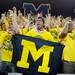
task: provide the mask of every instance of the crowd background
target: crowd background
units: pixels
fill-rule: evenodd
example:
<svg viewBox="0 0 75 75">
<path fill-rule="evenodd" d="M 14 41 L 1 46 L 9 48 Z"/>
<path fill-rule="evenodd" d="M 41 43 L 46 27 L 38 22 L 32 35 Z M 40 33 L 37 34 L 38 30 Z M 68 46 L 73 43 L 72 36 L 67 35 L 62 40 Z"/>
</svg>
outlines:
<svg viewBox="0 0 75 75">
<path fill-rule="evenodd" d="M 68 68 L 70 69 L 66 69 L 64 65 L 63 64 L 64 72 L 70 72 L 71 70 L 74 66 L 74 71 L 75 73 L 75 49 L 74 51 L 75 47 L 75 19 L 70 18 L 72 17 L 68 17 L 64 18 L 62 15 L 56 16 L 58 17 L 54 16 L 50 16 L 52 15 L 49 13 L 43 17 L 43 13 L 40 13 L 42 12 L 35 14 L 37 15 L 34 15 L 31 13 L 24 15 L 23 14 L 21 11 L 16 9 L 16 7 L 12 7 L 14 8 L 8 10 L 8 12 L 5 12 L 1 14 L 0 23 L 0 57 L 1 55 L 0 59 L 1 59 L 0 61 L 4 61 L 11 62 L 12 58 L 13 51 L 13 47 L 11 43 L 11 39 L 13 35 L 18 34 L 34 37 L 39 38 L 50 41 L 57 42 L 57 43 L 59 42 L 65 45 L 65 47 L 63 51 L 62 61 L 65 62 L 65 61 L 67 62 L 71 62 L 71 63 L 73 62 L 72 68 L 71 67 L 72 66 L 67 65 L 69 66 Z"/>
</svg>

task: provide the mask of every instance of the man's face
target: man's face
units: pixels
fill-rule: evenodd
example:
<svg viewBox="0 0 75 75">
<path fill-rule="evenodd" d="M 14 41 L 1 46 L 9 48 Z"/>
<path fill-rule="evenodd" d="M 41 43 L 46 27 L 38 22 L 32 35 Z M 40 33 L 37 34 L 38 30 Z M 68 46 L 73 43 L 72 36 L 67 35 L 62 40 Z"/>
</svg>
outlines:
<svg viewBox="0 0 75 75">
<path fill-rule="evenodd" d="M 11 34 L 13 34 L 14 33 L 12 27 L 13 23 L 14 22 L 10 21 L 8 29 L 8 33 Z"/>
<path fill-rule="evenodd" d="M 9 25 L 13 25 L 13 22 L 11 21 L 10 20 Z"/>
<path fill-rule="evenodd" d="M 39 28 L 39 29 L 43 27 L 44 24 L 43 23 L 42 19 L 38 19 L 36 20 L 37 28 Z"/>
<path fill-rule="evenodd" d="M 6 31 L 6 26 L 4 22 L 2 24 L 2 30 L 5 31 Z"/>
</svg>

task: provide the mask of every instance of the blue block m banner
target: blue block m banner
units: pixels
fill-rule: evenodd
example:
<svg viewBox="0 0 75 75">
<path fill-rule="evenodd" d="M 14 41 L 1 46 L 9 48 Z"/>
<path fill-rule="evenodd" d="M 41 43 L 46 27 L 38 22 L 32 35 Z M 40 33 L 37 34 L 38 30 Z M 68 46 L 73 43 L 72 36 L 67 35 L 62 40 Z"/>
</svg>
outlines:
<svg viewBox="0 0 75 75">
<path fill-rule="evenodd" d="M 13 49 L 14 47 L 13 52 L 12 62 L 17 66 L 18 72 L 21 72 L 25 74 L 23 75 L 55 75 L 60 72 L 60 68 L 61 62 L 62 53 L 64 46 L 62 44 L 53 42 L 46 41 L 38 38 L 35 38 L 27 36 L 20 35 L 16 35 L 12 37 Z"/>
<path fill-rule="evenodd" d="M 24 13 L 26 14 L 32 12 L 34 15 L 42 12 L 42 14 L 47 15 L 49 12 L 50 8 L 50 4 L 40 4 L 37 9 L 33 3 L 24 3 L 23 5 Z"/>
</svg>

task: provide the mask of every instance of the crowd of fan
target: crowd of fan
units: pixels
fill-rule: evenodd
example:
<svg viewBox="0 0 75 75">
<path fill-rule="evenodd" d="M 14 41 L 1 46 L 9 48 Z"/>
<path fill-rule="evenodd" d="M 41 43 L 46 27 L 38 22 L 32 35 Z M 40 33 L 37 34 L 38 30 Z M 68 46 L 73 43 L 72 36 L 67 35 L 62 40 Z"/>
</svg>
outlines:
<svg viewBox="0 0 75 75">
<path fill-rule="evenodd" d="M 68 17 L 64 18 L 64 17 L 60 15 L 56 17 L 57 16 L 51 16 L 51 14 L 49 13 L 44 17 L 43 18 L 42 13 L 37 13 L 39 14 L 34 15 L 30 13 L 26 15 L 23 15 L 21 11 L 19 10 L 17 11 L 16 7 L 11 8 L 13 9 L 8 10 L 8 11 L 7 13 L 3 13 L 1 14 L 0 23 L 0 34 L 4 34 L 3 36 L 6 35 L 6 31 L 8 34 L 11 34 L 13 35 L 18 34 L 26 35 L 39 38 L 36 36 L 34 35 L 41 35 L 40 33 L 45 31 L 46 32 L 49 34 L 48 36 L 53 38 L 51 39 L 48 38 L 47 40 L 52 41 L 56 40 L 54 41 L 59 42 L 66 37 L 68 33 L 73 33 L 74 35 L 75 31 L 74 33 L 75 29 L 75 19 L 71 19 L 71 17 Z M 42 37 L 38 37 L 40 38 L 46 37 L 47 39 L 47 36 L 45 35 Z M 0 36 L 1 38 L 1 35 Z M 55 40 L 52 40 L 53 39 Z"/>
<path fill-rule="evenodd" d="M 60 42 L 64 44 L 65 46 L 63 53 L 63 55 L 62 60 L 65 61 L 71 62 L 75 62 L 75 50 L 74 52 L 75 46 L 75 19 L 71 19 L 71 17 L 68 17 L 64 18 L 64 17 L 60 15 L 56 17 L 57 16 L 51 16 L 51 14 L 49 13 L 44 17 L 43 18 L 42 13 L 37 13 L 39 14 L 33 15 L 32 13 L 26 14 L 28 15 L 23 15 L 21 11 L 19 10 L 17 11 L 16 7 L 11 8 L 13 9 L 8 10 L 8 12 L 7 13 L 3 13 L 1 14 L 0 23 L 0 57 L 1 61 L 6 61 L 11 62 L 12 56 L 12 52 L 13 48 L 11 44 L 11 39 L 12 35 L 19 34 L 29 36 L 38 38 L 50 41 L 56 42 Z M 1 58 L 2 56 L 2 60 Z"/>
<path fill-rule="evenodd" d="M 56 17 L 57 16 L 51 16 L 51 14 L 49 13 L 44 17 L 43 18 L 42 13 L 37 13 L 39 14 L 33 15 L 32 13 L 26 14 L 28 15 L 23 15 L 21 11 L 19 10 L 17 11 L 16 7 L 11 8 L 13 9 L 8 10 L 8 12 L 7 13 L 3 13 L 1 14 L 0 23 L 0 48 L 2 48 L 2 45 L 6 45 L 6 46 L 8 45 L 4 44 L 8 42 L 5 42 L 6 39 L 12 36 L 12 35 L 19 34 L 33 37 L 40 38 L 46 40 L 55 42 L 59 42 L 63 43 L 66 47 L 65 46 L 64 52 L 69 49 L 75 48 L 75 19 L 71 19 L 71 17 L 68 17 L 64 18 L 64 17 L 60 15 Z M 11 49 L 11 48 L 8 47 L 7 50 L 8 48 Z M 5 43 L 3 43 L 4 40 Z M 71 45 L 73 47 L 70 47 Z M 7 37 L 8 35 L 9 37 Z M 68 45 L 69 47 L 67 47 Z M 3 48 L 5 48 L 4 46 Z"/>
<path fill-rule="evenodd" d="M 67 34 L 72 31 L 75 27 L 75 20 L 73 19 L 70 18 L 72 17 L 67 17 L 65 18 L 62 16 L 61 15 L 56 17 L 55 16 L 51 16 L 51 14 L 50 13 L 45 16 L 47 17 L 43 17 L 41 13 L 36 14 L 38 15 L 33 15 L 30 13 L 26 15 L 23 15 L 19 9 L 18 13 L 16 7 L 11 8 L 13 9 L 8 10 L 8 12 L 7 13 L 3 13 L 1 14 L 0 23 L 0 31 L 4 31 L 8 32 L 12 34 L 20 34 L 25 35 L 33 29 L 37 29 L 35 30 L 39 31 L 37 30 L 41 31 L 45 30 L 49 32 L 52 36 L 53 38 L 57 38 L 58 36 L 58 39 L 60 34 L 63 38 L 65 35 L 66 34 Z"/>
</svg>

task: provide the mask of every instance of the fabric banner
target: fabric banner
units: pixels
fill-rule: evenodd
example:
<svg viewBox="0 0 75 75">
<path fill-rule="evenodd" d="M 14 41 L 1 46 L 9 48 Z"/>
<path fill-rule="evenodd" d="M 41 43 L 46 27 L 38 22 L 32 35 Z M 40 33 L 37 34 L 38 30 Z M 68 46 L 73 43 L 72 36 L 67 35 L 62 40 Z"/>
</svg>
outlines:
<svg viewBox="0 0 75 75">
<path fill-rule="evenodd" d="M 20 35 L 16 35 L 12 37 L 12 39 L 13 49 L 14 47 L 13 52 L 12 62 L 17 66 L 18 72 L 21 72 L 25 74 L 23 75 L 55 75 L 60 72 L 61 63 L 61 59 L 64 46 L 65 45 L 63 45 L 59 43 L 48 41 L 37 38 L 35 38 L 27 36 Z"/>
</svg>

